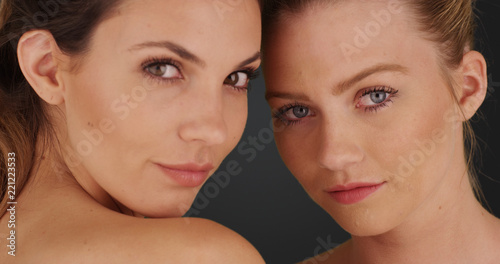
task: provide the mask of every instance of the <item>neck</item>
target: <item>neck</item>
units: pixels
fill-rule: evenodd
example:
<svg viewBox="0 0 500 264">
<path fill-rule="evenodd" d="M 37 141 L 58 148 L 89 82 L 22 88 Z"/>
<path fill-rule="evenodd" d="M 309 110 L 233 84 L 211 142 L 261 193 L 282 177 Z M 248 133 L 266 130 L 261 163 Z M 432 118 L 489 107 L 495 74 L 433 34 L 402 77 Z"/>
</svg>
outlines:
<svg viewBox="0 0 500 264">
<path fill-rule="evenodd" d="M 84 182 L 80 181 L 74 176 L 73 171 L 78 170 L 81 165 L 76 163 L 72 166 L 68 161 L 64 151 L 57 151 L 63 148 L 48 144 L 44 144 L 40 136 L 37 142 L 34 168 L 31 172 L 26 188 L 30 190 L 23 191 L 23 194 L 39 195 L 43 198 L 45 193 L 53 193 L 55 189 L 61 192 L 79 193 L 89 199 L 97 202 L 103 206 L 111 210 L 122 214 L 140 217 L 142 216 L 132 211 L 105 192 L 93 192 L 96 188 L 90 188 L 97 184 L 93 182 Z M 26 195 L 22 195 L 24 199 Z"/>
</svg>

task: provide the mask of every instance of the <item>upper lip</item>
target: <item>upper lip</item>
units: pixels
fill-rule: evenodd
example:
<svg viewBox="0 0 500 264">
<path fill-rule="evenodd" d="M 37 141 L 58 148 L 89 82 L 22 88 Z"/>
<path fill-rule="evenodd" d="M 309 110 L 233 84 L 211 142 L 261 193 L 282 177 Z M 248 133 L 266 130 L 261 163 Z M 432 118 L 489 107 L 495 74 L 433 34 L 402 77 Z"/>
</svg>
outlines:
<svg viewBox="0 0 500 264">
<path fill-rule="evenodd" d="M 175 164 L 176 165 L 164 164 L 158 163 L 159 166 L 172 170 L 184 171 L 191 172 L 206 172 L 211 171 L 214 167 L 212 164 L 208 163 L 203 164 L 195 163 Z"/>
<path fill-rule="evenodd" d="M 352 182 L 354 183 L 350 183 L 341 185 L 337 185 L 333 187 L 328 189 L 327 192 L 331 192 L 348 191 L 358 188 L 374 186 L 381 184 L 385 182 L 370 182 L 372 183 L 364 182 Z"/>
</svg>

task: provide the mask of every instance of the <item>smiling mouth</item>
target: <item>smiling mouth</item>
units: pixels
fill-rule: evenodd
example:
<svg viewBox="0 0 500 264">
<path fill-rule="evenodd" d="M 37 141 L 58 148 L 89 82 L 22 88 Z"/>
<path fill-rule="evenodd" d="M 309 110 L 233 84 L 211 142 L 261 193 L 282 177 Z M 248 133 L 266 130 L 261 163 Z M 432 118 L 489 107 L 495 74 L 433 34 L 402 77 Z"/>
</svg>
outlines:
<svg viewBox="0 0 500 264">
<path fill-rule="evenodd" d="M 188 164 L 174 165 L 156 164 L 159 168 L 165 175 L 173 180 L 180 185 L 184 187 L 188 187 L 192 188 L 201 186 L 207 179 L 210 175 L 210 171 L 214 168 L 212 164 L 198 164 L 190 163 Z"/>
<path fill-rule="evenodd" d="M 343 186 L 339 185 L 327 191 L 330 196 L 335 200 L 340 203 L 345 205 L 354 204 L 362 201 L 380 189 L 386 182 L 380 183 L 356 183 Z"/>
</svg>

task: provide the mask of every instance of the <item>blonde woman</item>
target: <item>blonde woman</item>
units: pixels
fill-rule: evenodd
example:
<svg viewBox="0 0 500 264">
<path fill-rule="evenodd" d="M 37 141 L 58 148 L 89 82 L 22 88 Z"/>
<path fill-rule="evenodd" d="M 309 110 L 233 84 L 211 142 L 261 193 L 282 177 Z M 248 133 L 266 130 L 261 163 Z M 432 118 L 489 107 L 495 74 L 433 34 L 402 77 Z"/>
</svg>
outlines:
<svg viewBox="0 0 500 264">
<path fill-rule="evenodd" d="M 468 122 L 482 103 L 487 92 L 487 68 L 483 56 L 473 49 L 474 31 L 473 4 L 471 0 L 436 0 L 408 1 L 404 0 L 342 1 L 299 0 L 283 1 L 270 1 L 264 11 L 263 49 L 267 99 L 273 111 L 277 146 L 285 163 L 314 201 L 330 214 L 353 237 L 340 246 L 308 260 L 303 263 L 481 263 L 496 264 L 500 258 L 500 220 L 485 210 L 475 196 L 478 191 L 466 140 L 473 137 Z"/>
</svg>

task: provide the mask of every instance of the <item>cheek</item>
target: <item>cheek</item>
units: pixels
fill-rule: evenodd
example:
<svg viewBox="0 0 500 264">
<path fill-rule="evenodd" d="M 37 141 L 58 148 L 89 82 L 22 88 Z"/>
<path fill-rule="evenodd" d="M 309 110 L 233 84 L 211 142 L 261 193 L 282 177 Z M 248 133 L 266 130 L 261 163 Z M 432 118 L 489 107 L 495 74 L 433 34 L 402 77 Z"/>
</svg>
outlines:
<svg viewBox="0 0 500 264">
<path fill-rule="evenodd" d="M 120 97 L 114 94 L 108 89 L 104 89 L 99 83 L 93 82 L 89 82 L 76 77 L 75 82 L 71 83 L 66 95 L 65 102 L 65 111 L 68 136 L 70 143 L 80 156 L 89 156 L 93 150 L 104 143 L 104 134 L 108 133 L 114 130 L 116 126 L 116 114 L 112 112 L 113 99 Z"/>
<path fill-rule="evenodd" d="M 221 159 L 223 159 L 235 148 L 237 144 L 240 140 L 243 134 L 247 122 L 248 114 L 248 107 L 247 98 L 244 96 L 240 96 L 237 98 L 230 98 L 225 102 L 223 112 L 223 116 L 224 122 L 227 128 L 227 138 L 225 142 L 220 146 L 221 150 L 219 155 L 221 155 Z"/>
<path fill-rule="evenodd" d="M 370 152 L 389 183 L 387 187 L 391 196 L 397 196 L 400 201 L 400 205 L 407 208 L 399 208 L 403 211 L 413 208 L 431 194 L 445 178 L 455 151 L 455 133 L 452 123 L 445 121 L 445 114 L 451 107 L 449 103 L 427 97 L 425 105 L 409 105 L 407 110 L 402 111 L 403 116 L 395 119 L 388 135 L 382 137 L 383 144 L 378 144 L 379 148 L 374 145 Z"/>
<path fill-rule="evenodd" d="M 244 131 L 248 116 L 248 102 L 246 96 L 238 96 L 238 98 L 229 98 L 225 104 L 223 112 L 224 119 L 227 126 L 228 127 L 229 139 L 239 141 Z"/>
<path fill-rule="evenodd" d="M 317 150 L 312 147 L 316 145 L 310 141 L 316 137 L 312 136 L 303 136 L 295 132 L 291 131 L 294 127 L 283 128 L 275 125 L 274 132 L 276 144 L 281 157 L 286 166 L 293 175 L 310 195 L 314 196 L 315 191 L 323 189 L 313 187 L 318 184 L 315 180 L 315 172 L 318 168 L 317 167 L 318 163 L 316 159 L 317 155 Z"/>
</svg>

